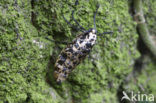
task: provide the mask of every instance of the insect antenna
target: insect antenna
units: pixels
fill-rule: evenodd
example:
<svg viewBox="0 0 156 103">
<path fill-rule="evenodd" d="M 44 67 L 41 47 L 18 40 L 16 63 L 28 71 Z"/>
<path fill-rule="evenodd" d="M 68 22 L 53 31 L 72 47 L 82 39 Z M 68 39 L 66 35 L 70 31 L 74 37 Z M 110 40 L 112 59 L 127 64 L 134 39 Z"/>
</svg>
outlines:
<svg viewBox="0 0 156 103">
<path fill-rule="evenodd" d="M 76 29 L 78 31 L 82 31 L 82 32 L 86 31 L 76 20 L 74 17 L 75 10 L 73 10 L 72 13 L 72 18 L 74 21 L 79 27 L 75 27 L 77 26 L 71 24 L 65 17 L 62 11 L 63 17 L 63 18 L 67 23 L 69 25 L 74 29 Z M 78 5 L 78 0 L 76 0 L 75 5 L 75 6 Z"/>
<path fill-rule="evenodd" d="M 99 8 L 99 4 L 97 4 L 97 6 L 96 10 L 94 14 L 94 28 L 96 31 L 97 33 L 96 26 L 96 15 Z"/>
<path fill-rule="evenodd" d="M 75 11 L 73 9 L 72 14 L 72 18 L 76 24 L 81 28 L 78 28 L 82 31 L 86 31 L 86 29 L 83 29 L 85 28 L 81 26 L 74 17 L 74 13 Z"/>
<path fill-rule="evenodd" d="M 97 6 L 96 10 L 94 14 L 94 28 L 96 31 L 97 33 L 96 26 L 96 15 L 98 10 L 100 6 L 98 3 Z M 97 34 L 99 36 L 103 35 L 104 34 L 112 34 L 114 32 L 111 31 L 109 32 L 105 32 Z"/>
<path fill-rule="evenodd" d="M 65 17 L 63 13 L 61 14 L 63 14 L 63 18 L 67 23 L 69 25 L 74 29 L 77 29 L 75 30 L 79 31 L 79 28 L 76 27 L 69 22 Z"/>
</svg>

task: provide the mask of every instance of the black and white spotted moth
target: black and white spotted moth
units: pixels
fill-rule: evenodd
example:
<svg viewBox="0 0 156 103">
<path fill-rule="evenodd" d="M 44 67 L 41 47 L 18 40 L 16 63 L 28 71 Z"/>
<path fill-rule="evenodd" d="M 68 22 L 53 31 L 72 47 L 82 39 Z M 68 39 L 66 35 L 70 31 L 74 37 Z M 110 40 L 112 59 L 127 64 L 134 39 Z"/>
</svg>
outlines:
<svg viewBox="0 0 156 103">
<path fill-rule="evenodd" d="M 75 67 L 80 64 L 81 61 L 85 59 L 85 58 L 90 52 L 96 41 L 97 37 L 97 35 L 101 35 L 99 34 L 97 34 L 95 20 L 96 14 L 99 7 L 99 5 L 97 5 L 97 8 L 95 13 L 94 14 L 94 28 L 87 30 L 84 29 L 75 19 L 73 15 L 74 15 L 74 11 L 72 11 L 72 17 L 73 19 L 79 27 L 83 32 L 75 38 L 72 42 L 73 43 L 68 44 L 61 52 L 55 64 L 54 76 L 56 80 L 56 82 L 58 82 L 60 83 L 65 80 Z M 68 24 L 72 26 L 68 20 L 63 16 L 64 19 Z M 108 34 L 113 32 L 103 32 L 105 33 L 100 33 L 103 34 Z M 76 5 L 78 4 L 78 0 L 76 0 L 75 6 Z"/>
</svg>

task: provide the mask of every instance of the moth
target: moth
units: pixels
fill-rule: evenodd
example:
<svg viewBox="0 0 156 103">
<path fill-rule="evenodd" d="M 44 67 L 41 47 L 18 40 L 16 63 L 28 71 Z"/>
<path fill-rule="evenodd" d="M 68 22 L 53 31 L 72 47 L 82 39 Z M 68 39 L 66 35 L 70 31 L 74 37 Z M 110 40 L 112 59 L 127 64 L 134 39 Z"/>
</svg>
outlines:
<svg viewBox="0 0 156 103">
<path fill-rule="evenodd" d="M 73 15 L 74 15 L 74 11 L 72 11 L 72 17 L 73 19 L 79 27 L 82 32 L 82 33 L 75 38 L 72 42 L 72 43 L 67 44 L 67 46 L 62 50 L 57 59 L 55 65 L 54 72 L 54 76 L 56 80 L 56 82 L 60 83 L 66 80 L 68 76 L 72 71 L 72 70 L 76 68 L 76 66 L 80 64 L 90 52 L 95 44 L 96 43 L 97 35 L 113 33 L 111 32 L 106 32 L 99 34 L 97 34 L 96 27 L 95 19 L 96 17 L 97 11 L 99 7 L 99 5 L 97 5 L 97 8 L 95 13 L 94 14 L 94 28 L 88 29 L 90 30 L 85 30 L 75 19 Z M 72 26 L 68 20 L 63 16 L 64 20 L 70 25 Z M 75 4 L 76 6 L 78 2 L 78 0 L 77 0 Z"/>
</svg>

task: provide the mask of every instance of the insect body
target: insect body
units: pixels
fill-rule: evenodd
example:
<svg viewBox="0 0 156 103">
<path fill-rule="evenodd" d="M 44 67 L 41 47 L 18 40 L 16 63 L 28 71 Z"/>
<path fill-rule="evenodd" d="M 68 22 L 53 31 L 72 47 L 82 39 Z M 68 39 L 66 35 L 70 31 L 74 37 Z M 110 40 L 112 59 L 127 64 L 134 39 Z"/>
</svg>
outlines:
<svg viewBox="0 0 156 103">
<path fill-rule="evenodd" d="M 55 70 L 54 75 L 57 81 L 57 82 L 61 82 L 65 80 L 68 76 L 69 73 L 83 60 L 86 56 L 87 55 L 88 55 L 92 48 L 95 43 L 96 39 L 96 30 L 92 29 L 90 29 L 90 30 L 80 35 L 74 40 L 73 41 L 71 44 L 67 45 L 67 46 L 61 53 L 58 58 L 58 59 L 55 64 Z"/>
<path fill-rule="evenodd" d="M 57 82 L 61 82 L 65 80 L 73 69 L 79 64 L 80 64 L 81 61 L 85 59 L 85 58 L 89 53 L 94 45 L 96 41 L 97 35 L 101 35 L 102 34 L 97 34 L 95 20 L 96 14 L 99 7 L 99 5 L 98 5 L 95 13 L 94 14 L 94 28 L 90 29 L 87 31 L 76 21 L 73 15 L 74 15 L 74 10 L 72 13 L 72 17 L 73 19 L 79 27 L 82 32 L 83 30 L 83 33 L 77 36 L 76 39 L 73 40 L 72 43 L 68 44 L 66 48 L 63 49 L 58 57 L 57 62 L 56 60 L 55 67 L 54 76 Z M 68 24 L 72 26 L 68 20 L 63 16 L 65 20 Z M 113 33 L 111 32 L 103 32 L 105 33 L 101 33 L 104 34 Z M 78 4 L 78 0 L 76 0 L 75 6 L 76 5 Z"/>
</svg>

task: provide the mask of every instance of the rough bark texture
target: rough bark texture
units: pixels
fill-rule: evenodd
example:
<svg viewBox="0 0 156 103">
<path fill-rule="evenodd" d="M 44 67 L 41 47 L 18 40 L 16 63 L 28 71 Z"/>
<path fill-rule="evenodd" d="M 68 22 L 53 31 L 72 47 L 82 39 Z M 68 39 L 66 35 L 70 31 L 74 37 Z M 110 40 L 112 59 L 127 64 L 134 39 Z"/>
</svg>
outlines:
<svg viewBox="0 0 156 103">
<path fill-rule="evenodd" d="M 134 7 L 134 11 L 135 13 L 134 18 L 137 23 L 137 28 L 138 32 L 140 35 L 140 36 L 142 39 L 144 43 L 148 48 L 156 59 L 156 45 L 154 44 L 156 44 L 150 35 L 146 22 L 142 8 L 143 8 L 142 4 L 142 0 L 135 0 L 133 1 Z"/>
<path fill-rule="evenodd" d="M 104 37 L 98 37 L 97 43 L 88 57 L 73 71 L 65 82 L 59 85 L 54 82 L 52 73 L 54 68 L 53 65 L 56 60 L 59 53 L 65 45 L 59 44 L 55 42 L 51 42 L 44 38 L 48 37 L 56 41 L 65 41 L 70 42 L 76 35 L 80 33 L 71 28 L 63 19 L 62 12 L 68 20 L 71 20 L 71 10 L 76 9 L 75 18 L 87 29 L 93 27 L 93 13 L 96 8 L 96 0 L 79 0 L 79 4 L 76 8 L 74 5 L 75 0 L 1 0 L 0 3 L 0 103 L 119 103 L 117 94 L 119 86 L 132 71 L 135 61 L 140 55 L 136 48 L 138 36 L 136 29 L 136 24 L 129 12 L 129 4 L 127 0 L 98 0 L 100 6 L 97 17 L 96 23 L 98 32 L 109 31 L 114 31 L 113 35 L 104 35 Z M 154 74 L 156 72 L 154 63 L 150 62 L 146 67 L 145 71 L 138 77 L 138 86 L 133 81 L 128 84 L 127 91 L 133 90 L 137 92 L 140 83 L 144 86 L 145 90 L 156 95 L 156 89 L 154 80 L 156 80 Z M 145 4 L 145 10 L 149 9 L 156 10 L 154 4 L 156 1 L 149 2 L 151 8 Z M 154 25 L 151 20 L 148 26 Z M 152 17 L 155 18 L 156 14 L 153 14 Z M 145 80 L 147 84 L 144 84 Z"/>
</svg>

